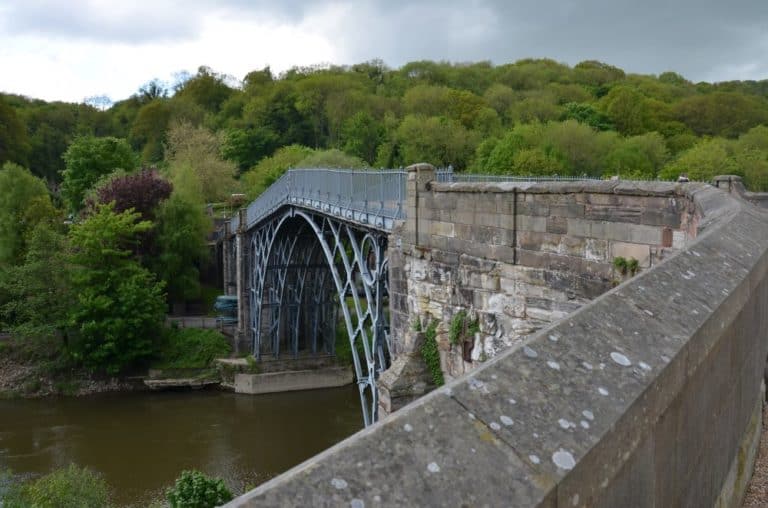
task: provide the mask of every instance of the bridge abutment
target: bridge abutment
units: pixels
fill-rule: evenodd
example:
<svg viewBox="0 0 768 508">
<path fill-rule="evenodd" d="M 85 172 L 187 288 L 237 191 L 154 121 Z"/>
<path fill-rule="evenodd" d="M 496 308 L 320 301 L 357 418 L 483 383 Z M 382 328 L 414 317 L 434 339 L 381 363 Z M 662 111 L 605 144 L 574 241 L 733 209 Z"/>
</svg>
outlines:
<svg viewBox="0 0 768 508">
<path fill-rule="evenodd" d="M 246 210 L 242 208 L 239 212 L 239 224 L 235 234 L 235 276 L 238 311 L 238 319 L 235 337 L 235 353 L 251 352 L 253 336 L 250 326 L 250 306 L 249 259 L 246 232 Z"/>
</svg>

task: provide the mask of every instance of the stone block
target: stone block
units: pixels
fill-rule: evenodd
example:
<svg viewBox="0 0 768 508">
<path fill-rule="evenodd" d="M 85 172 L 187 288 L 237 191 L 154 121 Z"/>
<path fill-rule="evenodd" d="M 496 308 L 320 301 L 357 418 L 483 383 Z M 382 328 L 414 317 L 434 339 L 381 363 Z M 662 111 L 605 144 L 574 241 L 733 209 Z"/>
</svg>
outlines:
<svg viewBox="0 0 768 508">
<path fill-rule="evenodd" d="M 235 393 L 252 394 L 259 394 L 303 390 L 339 387 L 351 384 L 353 380 L 352 370 L 348 367 L 328 367 L 324 368 L 308 370 L 273 372 L 257 374 L 247 374 L 241 373 L 235 374 Z"/>
<path fill-rule="evenodd" d="M 574 218 L 583 218 L 585 215 L 585 207 L 583 204 L 573 203 L 568 203 L 566 204 L 554 204 L 550 205 L 550 215 L 559 217 Z"/>
<path fill-rule="evenodd" d="M 547 218 L 547 226 L 546 231 L 549 233 L 562 234 L 566 234 L 568 230 L 568 223 L 566 218 L 560 217 L 551 216 Z"/>
<path fill-rule="evenodd" d="M 475 215 L 475 224 L 482 226 L 500 227 L 500 218 L 499 214 L 494 211 L 490 213 L 478 212 Z"/>
<path fill-rule="evenodd" d="M 517 217 L 517 227 L 518 231 L 547 232 L 547 217 L 542 216 L 542 217 L 526 215 L 521 215 Z"/>
<path fill-rule="evenodd" d="M 447 237 L 452 237 L 456 236 L 455 231 L 455 224 L 448 222 L 436 221 L 432 221 L 431 224 L 430 233 L 433 235 L 437 235 Z"/>
</svg>

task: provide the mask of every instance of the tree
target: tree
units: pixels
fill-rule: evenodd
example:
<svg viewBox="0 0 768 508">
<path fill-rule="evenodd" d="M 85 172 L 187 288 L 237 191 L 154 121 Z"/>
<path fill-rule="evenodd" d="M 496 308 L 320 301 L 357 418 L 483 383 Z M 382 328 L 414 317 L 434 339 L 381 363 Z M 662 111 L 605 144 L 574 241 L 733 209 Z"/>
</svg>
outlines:
<svg viewBox="0 0 768 508">
<path fill-rule="evenodd" d="M 624 86 L 618 86 L 611 89 L 609 93 L 601 99 L 601 105 L 602 109 L 611 122 L 620 133 L 627 135 L 631 135 L 640 134 L 646 131 L 649 120 L 649 114 L 646 102 L 646 98 L 639 92 L 631 88 Z"/>
<path fill-rule="evenodd" d="M 344 153 L 336 149 L 330 149 L 328 150 L 319 150 L 315 151 L 296 164 L 296 168 L 332 168 L 355 169 L 361 169 L 367 167 L 366 163 L 358 157 Z"/>
<path fill-rule="evenodd" d="M 691 180 L 700 181 L 709 181 L 715 176 L 722 174 L 735 174 L 742 175 L 742 170 L 731 156 L 730 149 L 726 140 L 715 138 L 703 140 L 684 152 L 676 159 L 667 164 L 660 173 L 661 178 L 673 180 L 682 174 L 686 174 Z"/>
<path fill-rule="evenodd" d="M 211 229 L 211 221 L 204 211 L 203 203 L 184 191 L 183 184 L 178 191 L 173 193 L 170 198 L 159 207 L 157 216 L 156 239 L 158 254 L 150 260 L 151 270 L 166 284 L 169 302 L 180 302 L 198 297 L 200 293 L 199 272 L 198 268 L 207 258 L 209 254 L 205 237 Z"/>
<path fill-rule="evenodd" d="M 602 155 L 597 131 L 589 126 L 573 120 L 568 120 L 564 122 L 552 122 L 546 125 L 543 133 L 542 144 L 558 155 L 564 162 L 569 173 L 575 175 L 598 173 L 597 168 Z"/>
<path fill-rule="evenodd" d="M 6 103 L 2 96 L 0 96 L 0 164 L 8 161 L 23 165 L 27 164 L 30 147 L 26 129 L 13 108 Z"/>
<path fill-rule="evenodd" d="M 68 322 L 71 334 L 68 351 L 72 359 L 92 371 L 102 371 L 113 375 L 133 367 L 152 354 L 153 344 L 159 335 L 165 312 L 163 285 L 131 256 L 139 235 L 152 227 L 149 221 L 138 221 L 140 214 L 132 212 L 114 213 L 113 204 L 102 205 L 82 223 L 74 225 L 69 236 L 72 247 L 71 266 L 72 291 L 77 296 L 72 303 Z"/>
<path fill-rule="evenodd" d="M 144 169 L 139 172 L 113 176 L 94 189 L 94 199 L 89 202 L 91 207 L 95 207 L 99 204 L 108 204 L 114 202 L 114 209 L 117 214 L 130 209 L 140 214 L 142 220 L 153 220 L 157 206 L 171 195 L 172 185 L 154 169 Z"/>
<path fill-rule="evenodd" d="M 83 207 L 85 194 L 100 178 L 118 169 L 129 171 L 134 170 L 138 164 L 135 156 L 126 140 L 110 137 L 81 136 L 75 139 L 64 154 L 66 168 L 63 173 L 62 195 L 70 210 L 74 212 L 80 211 Z"/>
<path fill-rule="evenodd" d="M 138 112 L 131 128 L 129 138 L 133 147 L 140 151 L 142 162 L 157 162 L 163 160 L 163 145 L 165 141 L 165 135 L 171 115 L 171 107 L 166 100 L 157 99 L 144 104 Z"/>
<path fill-rule="evenodd" d="M 561 119 L 564 120 L 572 119 L 601 131 L 612 130 L 613 126 L 608 117 L 599 111 L 593 105 L 586 103 L 582 103 L 570 102 L 565 104 L 563 114 Z"/>
<path fill-rule="evenodd" d="M 716 92 L 704 95 L 698 95 L 683 99 L 674 106 L 676 117 L 690 127 L 696 134 L 701 135 L 721 136 L 734 138 L 758 125 L 768 123 L 768 100 L 762 98 L 729 92 Z"/>
<path fill-rule="evenodd" d="M 459 170 L 467 167 L 476 148 L 478 141 L 474 133 L 463 127 L 460 123 L 445 117 L 431 117 L 427 118 L 413 115 L 407 115 L 397 130 L 397 140 L 402 151 L 402 158 L 409 163 L 422 162 L 428 162 L 440 167 L 446 167 L 450 165 Z"/>
<path fill-rule="evenodd" d="M 209 112 L 216 112 L 227 98 L 233 93 L 233 89 L 226 84 L 227 76 L 216 73 L 206 66 L 200 66 L 196 75 L 184 81 L 177 88 L 176 96 L 183 99 L 188 99 Z"/>
<path fill-rule="evenodd" d="M 237 171 L 237 167 L 233 162 L 223 159 L 221 155 L 221 137 L 202 127 L 196 127 L 187 122 L 180 122 L 173 125 L 168 133 L 167 158 L 172 182 L 181 165 L 192 169 L 200 183 L 205 202 L 217 202 L 225 200 L 237 185 L 234 176 Z"/>
<path fill-rule="evenodd" d="M 48 191 L 44 182 L 31 174 L 28 170 L 12 163 L 6 162 L 0 170 L 0 265 L 9 263 L 14 264 L 20 261 L 24 256 L 26 241 L 26 235 L 39 223 L 45 221 L 52 221 L 57 214 L 50 200 Z"/>
<path fill-rule="evenodd" d="M 0 307 L 0 321 L 9 326 L 15 336 L 30 339 L 43 339 L 56 336 L 64 339 L 72 293 L 70 293 L 69 274 L 66 259 L 68 248 L 66 237 L 44 222 L 38 224 L 27 236 L 28 249 L 23 263 L 0 271 L 0 293 L 7 294 L 8 301 Z"/>
<path fill-rule="evenodd" d="M 299 145 L 290 145 L 278 149 L 272 156 L 264 158 L 253 168 L 245 173 L 241 179 L 245 191 L 249 199 L 254 199 L 270 186 L 288 169 L 295 166 L 310 155 L 314 151 L 307 147 Z"/>
<path fill-rule="evenodd" d="M 342 137 L 344 151 L 365 161 L 369 164 L 373 164 L 375 160 L 378 147 L 384 139 L 386 132 L 384 126 L 375 120 L 371 115 L 364 111 L 360 111 L 346 121 L 343 128 Z"/>
<path fill-rule="evenodd" d="M 269 128 L 261 126 L 256 126 L 246 129 L 232 128 L 225 131 L 221 148 L 222 156 L 226 159 L 236 163 L 241 173 L 254 166 L 263 158 L 272 154 L 277 147 L 279 138 L 277 134 Z"/>
</svg>

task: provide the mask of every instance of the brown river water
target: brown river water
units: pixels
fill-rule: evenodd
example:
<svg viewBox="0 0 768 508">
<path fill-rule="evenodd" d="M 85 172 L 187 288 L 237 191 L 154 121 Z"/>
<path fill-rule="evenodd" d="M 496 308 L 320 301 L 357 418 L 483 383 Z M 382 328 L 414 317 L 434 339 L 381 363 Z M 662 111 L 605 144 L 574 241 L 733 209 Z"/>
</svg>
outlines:
<svg viewBox="0 0 768 508">
<path fill-rule="evenodd" d="M 32 400 L 0 400 L 0 471 L 10 468 L 16 474 L 26 477 L 41 475 L 73 462 L 102 473 L 112 489 L 114 502 L 121 506 L 145 506 L 155 499 L 161 499 L 165 490 L 184 469 L 194 468 L 223 478 L 234 492 L 238 493 L 263 482 L 327 448 L 362 428 L 362 417 L 356 388 L 351 387 L 253 396 L 214 391 L 106 394 L 77 398 L 52 398 Z"/>
</svg>

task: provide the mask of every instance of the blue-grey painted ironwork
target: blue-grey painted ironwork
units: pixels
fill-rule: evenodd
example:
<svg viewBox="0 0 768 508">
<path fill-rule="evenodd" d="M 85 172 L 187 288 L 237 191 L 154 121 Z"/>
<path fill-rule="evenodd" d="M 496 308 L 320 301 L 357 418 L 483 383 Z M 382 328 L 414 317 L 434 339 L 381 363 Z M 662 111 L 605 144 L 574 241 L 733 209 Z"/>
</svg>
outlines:
<svg viewBox="0 0 768 508">
<path fill-rule="evenodd" d="M 359 223 L 390 231 L 395 220 L 404 218 L 405 183 L 408 173 L 404 170 L 348 170 L 326 169 L 291 169 L 284 174 L 247 207 L 247 228 L 251 227 L 262 219 L 282 206 L 292 204 L 316 210 Z M 239 219 L 236 215 L 231 222 L 232 232 L 239 226 Z"/>
<path fill-rule="evenodd" d="M 271 355 L 278 358 L 283 351 L 297 358 L 300 350 L 334 354 L 336 329 L 340 311 L 348 337 L 366 426 L 375 421 L 378 403 L 376 378 L 389 365 L 390 353 L 389 328 L 384 310 L 387 297 L 387 238 L 396 221 L 405 219 L 405 206 L 407 170 L 372 170 L 294 169 L 287 172 L 247 207 L 242 231 L 246 232 L 241 257 L 247 279 L 247 289 L 240 294 L 248 300 L 249 322 L 245 325 L 255 356 Z M 437 171 L 439 181 L 471 181 L 479 175 L 457 175 L 450 168 Z M 239 215 L 230 221 L 230 232 L 239 231 Z M 505 181 L 510 178 L 493 176 L 487 180 Z"/>
<path fill-rule="evenodd" d="M 254 354 L 258 359 L 267 354 L 278 358 L 283 352 L 298 358 L 300 350 L 333 354 L 339 310 L 349 341 L 366 426 L 375 421 L 378 404 L 376 378 L 389 364 L 389 328 L 384 310 L 387 296 L 387 229 L 401 211 L 380 200 L 368 209 L 358 205 L 358 199 L 347 199 L 345 195 L 333 197 L 333 207 L 309 202 L 308 192 L 298 191 L 280 205 L 260 207 L 266 215 L 254 220 L 245 234 L 247 249 L 243 260 L 248 278 L 248 307 L 250 318 L 247 324 Z"/>
</svg>

